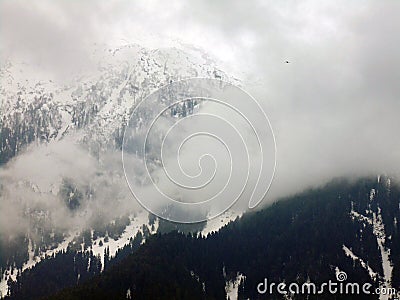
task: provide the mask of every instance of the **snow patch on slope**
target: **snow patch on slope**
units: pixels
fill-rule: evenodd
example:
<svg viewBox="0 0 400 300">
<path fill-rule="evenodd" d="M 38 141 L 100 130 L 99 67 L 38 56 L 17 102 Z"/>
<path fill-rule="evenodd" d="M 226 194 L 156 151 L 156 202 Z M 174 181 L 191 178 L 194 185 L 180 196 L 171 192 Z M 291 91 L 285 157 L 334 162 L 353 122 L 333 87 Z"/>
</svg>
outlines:
<svg viewBox="0 0 400 300">
<path fill-rule="evenodd" d="M 31 240 L 29 240 L 29 245 L 28 249 L 29 253 L 29 260 L 23 264 L 22 268 L 22 272 L 33 267 L 42 260 L 47 259 L 45 258 L 66 250 L 69 244 L 74 238 L 75 234 L 71 234 L 54 249 L 50 249 L 44 252 L 39 256 L 34 256 L 33 246 Z M 8 280 L 16 281 L 17 275 L 19 270 L 16 268 L 9 268 L 3 272 L 0 283 L 0 298 L 6 296 L 9 288 L 8 284 Z"/>
<path fill-rule="evenodd" d="M 158 226 L 158 218 L 154 225 L 154 231 L 148 224 L 148 215 L 149 215 L 147 211 L 142 211 L 135 216 L 131 218 L 131 222 L 125 229 L 120 238 L 116 240 L 110 238 L 106 243 L 103 238 L 99 238 L 93 241 L 91 248 L 95 256 L 100 256 L 101 258 L 102 268 L 104 268 L 104 250 L 109 246 L 110 256 L 115 256 L 118 250 L 122 248 L 130 242 L 130 238 L 133 238 L 139 232 L 143 233 L 143 226 L 147 226 L 150 232 L 150 233 L 154 234 L 157 230 Z M 102 243 L 99 242 L 102 241 Z"/>
<path fill-rule="evenodd" d="M 391 276 L 393 267 L 390 261 L 390 249 L 385 248 L 385 242 L 386 238 L 384 230 L 384 226 L 382 217 L 381 213 L 381 209 L 378 205 L 378 213 L 373 212 L 373 232 L 376 236 L 382 259 L 383 275 L 384 282 L 379 286 L 382 287 L 391 288 Z M 380 297 L 381 300 L 388 299 L 388 295 L 381 294 Z"/>
<path fill-rule="evenodd" d="M 240 282 L 245 279 L 245 276 L 242 274 L 238 272 L 236 277 L 234 280 L 230 280 L 226 282 L 225 290 L 227 295 L 227 299 L 232 300 L 237 300 L 238 298 L 238 290 Z"/>
<path fill-rule="evenodd" d="M 231 210 L 229 210 L 217 217 L 207 221 L 206 225 L 200 234 L 206 237 L 209 233 L 216 232 L 229 223 L 233 221 L 238 217 L 241 217 L 243 213 Z"/>
<path fill-rule="evenodd" d="M 373 232 L 376 238 L 382 259 L 383 277 L 383 281 L 379 282 L 379 287 L 388 289 L 392 287 L 391 282 L 391 278 L 393 266 L 390 260 L 390 250 L 385 246 L 386 238 L 385 230 L 383 221 L 381 209 L 378 204 L 377 211 L 376 213 L 370 209 L 366 211 L 367 215 L 372 213 L 372 217 L 367 217 L 355 211 L 352 203 L 350 215 L 352 219 L 372 226 Z M 349 249 L 343 244 L 343 249 L 346 255 L 356 260 L 360 261 L 362 266 L 367 269 L 372 279 L 373 278 L 379 278 L 378 274 L 371 269 L 362 259 L 358 257 Z M 377 193 L 375 189 L 371 189 L 369 195 L 369 200 L 370 202 L 374 201 L 376 194 Z M 380 294 L 379 297 L 380 300 L 384 300 L 389 299 L 387 295 Z M 389 178 L 387 184 L 390 193 L 390 182 Z M 380 177 L 378 177 L 378 184 L 380 181 Z"/>
<path fill-rule="evenodd" d="M 354 260 L 352 261 L 359 261 L 361 265 L 364 269 L 368 271 L 369 275 L 372 280 L 376 280 L 378 277 L 378 273 L 372 270 L 372 269 L 368 264 L 364 262 L 364 260 L 354 254 L 349 248 L 344 245 L 343 244 L 342 248 L 344 251 L 346 256 L 348 256 Z"/>
</svg>

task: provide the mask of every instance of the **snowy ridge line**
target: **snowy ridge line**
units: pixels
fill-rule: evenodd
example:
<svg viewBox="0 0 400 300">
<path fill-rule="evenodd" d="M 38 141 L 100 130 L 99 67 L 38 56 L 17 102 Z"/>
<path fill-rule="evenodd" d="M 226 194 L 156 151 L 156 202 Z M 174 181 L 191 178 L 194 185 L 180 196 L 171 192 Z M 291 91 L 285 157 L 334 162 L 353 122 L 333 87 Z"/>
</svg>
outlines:
<svg viewBox="0 0 400 300">
<path fill-rule="evenodd" d="M 376 281 L 379 277 L 378 273 L 374 271 L 373 270 L 368 264 L 364 262 L 364 260 L 355 255 L 349 248 L 344 245 L 343 244 L 342 248 L 345 253 L 345 255 L 353 259 L 353 261 L 359 261 L 364 269 L 368 271 L 369 275 L 372 280 Z"/>
<path fill-rule="evenodd" d="M 111 238 L 106 242 L 104 241 L 104 237 L 100 237 L 95 240 L 92 240 L 92 245 L 81 252 L 87 252 L 92 251 L 94 256 L 101 256 L 102 272 L 104 267 L 104 251 L 108 246 L 110 253 L 110 258 L 115 256 L 118 250 L 130 243 L 130 238 L 133 237 L 140 232 L 144 234 L 142 227 L 146 225 L 150 233 L 151 234 L 155 234 L 158 228 L 159 220 L 155 219 L 154 226 L 150 226 L 148 220 L 148 211 L 142 211 L 135 216 L 130 216 L 130 223 L 124 230 L 119 239 L 115 240 Z M 33 268 L 36 264 L 50 256 L 66 250 L 71 242 L 73 241 L 74 237 L 78 235 L 78 231 L 65 238 L 56 248 L 47 250 L 43 252 L 38 256 L 34 256 L 32 241 L 29 239 L 29 260 L 23 264 L 21 271 Z M 9 288 L 8 281 L 10 279 L 15 282 L 16 280 L 19 269 L 17 268 L 9 269 L 4 271 L 1 278 L 0 285 L 0 298 L 6 297 Z M 143 236 L 142 244 L 145 242 L 145 237 Z M 102 246 L 99 245 L 100 241 L 104 242 Z M 89 257 L 88 268 L 90 264 L 90 259 Z"/>
<path fill-rule="evenodd" d="M 117 251 L 130 243 L 130 239 L 136 236 L 140 232 L 143 234 L 142 226 L 146 226 L 151 234 L 155 234 L 158 228 L 159 222 L 158 217 L 155 221 L 153 231 L 149 224 L 148 219 L 148 215 L 149 215 L 147 211 L 141 211 L 137 216 L 132 219 L 130 223 L 125 229 L 121 236 L 117 241 L 111 238 L 106 243 L 103 237 L 97 239 L 92 241 L 92 245 L 85 251 L 92 251 L 95 256 L 100 255 L 101 259 L 102 267 L 102 272 L 104 267 L 104 251 L 108 246 L 110 253 L 110 257 L 114 257 L 116 255 Z M 142 244 L 145 242 L 145 237 L 143 236 Z M 100 241 L 103 241 L 102 246 L 100 246 Z"/>
<path fill-rule="evenodd" d="M 232 210 L 229 210 L 217 217 L 207 221 L 206 225 L 201 232 L 197 233 L 205 237 L 209 234 L 213 232 L 218 232 L 221 228 L 234 221 L 239 217 L 240 218 L 244 212 L 240 212 Z"/>
</svg>

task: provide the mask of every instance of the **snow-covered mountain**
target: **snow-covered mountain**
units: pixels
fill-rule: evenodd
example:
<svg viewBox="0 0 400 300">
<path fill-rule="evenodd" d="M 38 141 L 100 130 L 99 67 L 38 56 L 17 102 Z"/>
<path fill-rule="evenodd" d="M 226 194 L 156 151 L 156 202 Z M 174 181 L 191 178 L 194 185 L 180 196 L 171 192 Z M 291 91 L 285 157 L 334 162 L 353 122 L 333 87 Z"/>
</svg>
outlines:
<svg viewBox="0 0 400 300">
<path fill-rule="evenodd" d="M 106 247 L 111 257 L 141 231 L 144 238 L 157 230 L 157 221 L 149 221 L 149 215 L 133 199 L 126 185 L 121 166 L 120 153 L 124 129 L 135 105 L 153 91 L 173 81 L 194 77 L 218 78 L 228 81 L 236 81 L 220 70 L 207 55 L 198 49 L 184 48 L 147 49 L 137 45 L 128 45 L 117 48 L 96 49 L 97 71 L 89 74 L 79 74 L 71 80 L 61 83 L 51 78 L 37 78 L 34 67 L 16 62 L 6 62 L 0 70 L 1 82 L 1 100 L 0 191 L 2 219 L 1 243 L 1 268 L 2 280 L 0 286 L 2 295 L 6 294 L 8 280 L 15 280 L 18 273 L 32 267 L 41 260 L 70 248 L 85 251 L 100 257 L 104 267 L 104 255 Z M 216 230 L 234 218 L 235 214 L 230 213 L 221 217 L 211 229 Z M 173 111 L 176 116 L 185 113 L 181 108 Z"/>
<path fill-rule="evenodd" d="M 89 75 L 81 75 L 66 86 L 57 84 L 50 79 L 46 81 L 36 81 L 34 76 L 26 78 L 24 75 L 25 65 L 8 63 L 4 65 L 0 72 L 1 76 L 2 120 L 1 162 L 5 162 L 22 150 L 24 146 L 32 142 L 50 142 L 60 140 L 66 135 L 76 135 L 76 139 L 98 149 L 91 149 L 101 151 L 106 147 L 116 147 L 120 142 L 121 130 L 126 123 L 135 104 L 153 91 L 173 81 L 185 78 L 198 77 L 217 78 L 227 80 L 232 80 L 214 64 L 207 55 L 199 50 L 189 49 L 189 52 L 177 48 L 157 49 L 151 50 L 135 45 L 130 45 L 111 50 L 109 49 L 99 58 L 98 71 Z M 75 134 L 78 129 L 83 129 L 79 135 Z"/>
</svg>

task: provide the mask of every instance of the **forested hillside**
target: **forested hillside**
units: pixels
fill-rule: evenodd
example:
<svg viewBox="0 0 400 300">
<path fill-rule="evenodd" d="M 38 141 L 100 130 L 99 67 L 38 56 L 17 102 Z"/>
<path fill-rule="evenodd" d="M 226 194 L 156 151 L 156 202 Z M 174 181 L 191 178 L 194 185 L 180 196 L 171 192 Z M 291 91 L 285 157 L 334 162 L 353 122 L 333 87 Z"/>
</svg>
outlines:
<svg viewBox="0 0 400 300">
<path fill-rule="evenodd" d="M 348 282 L 369 283 L 374 287 L 391 286 L 400 289 L 400 240 L 398 220 L 400 216 L 400 188 L 387 177 L 360 179 L 356 182 L 337 180 L 321 188 L 313 189 L 280 201 L 261 211 L 246 214 L 219 231 L 204 237 L 194 233 L 187 234 L 175 231 L 149 237 L 144 244 L 131 254 L 89 281 L 81 284 L 69 283 L 72 287 L 47 298 L 50 299 L 226 299 L 229 289 L 236 286 L 239 299 L 264 299 L 265 295 L 259 295 L 256 286 L 266 278 L 271 282 L 294 282 L 303 283 L 309 281 L 319 284 L 335 279 L 337 270 L 346 272 Z M 31 274 L 23 275 L 12 290 L 12 299 L 28 299 L 32 286 L 32 279 L 37 271 L 33 270 Z M 379 299 L 378 295 L 327 295 L 323 299 Z M 41 275 L 43 286 L 61 279 L 55 270 L 51 276 Z M 69 269 L 61 263 L 55 268 L 61 272 Z M 307 295 L 296 295 L 291 299 L 306 299 Z M 42 286 L 37 281 L 36 288 L 39 292 Z M 321 299 L 317 294 L 307 299 Z M 282 295 L 274 294 L 275 299 L 282 299 Z M 65 253 L 59 256 L 66 257 L 71 253 Z"/>
</svg>

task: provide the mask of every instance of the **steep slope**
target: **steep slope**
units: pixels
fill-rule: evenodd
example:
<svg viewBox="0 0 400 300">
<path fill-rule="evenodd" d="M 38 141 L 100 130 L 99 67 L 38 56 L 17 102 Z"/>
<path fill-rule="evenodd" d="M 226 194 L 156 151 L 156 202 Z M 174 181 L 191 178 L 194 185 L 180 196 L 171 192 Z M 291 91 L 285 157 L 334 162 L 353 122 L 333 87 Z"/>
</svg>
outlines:
<svg viewBox="0 0 400 300">
<path fill-rule="evenodd" d="M 38 143 L 56 141 L 62 138 L 67 134 L 75 135 L 75 139 L 97 148 L 92 151 L 101 151 L 108 147 L 120 146 L 121 132 L 135 104 L 156 89 L 172 81 L 194 77 L 205 77 L 232 80 L 224 73 L 201 50 L 171 48 L 159 49 L 148 49 L 135 44 L 112 49 L 103 49 L 96 59 L 99 65 L 97 73 L 82 74 L 67 84 L 58 84 L 49 79 L 45 81 L 36 79 L 28 70 L 29 66 L 8 62 L 0 70 L 1 87 L 0 92 L 2 100 L 0 163 L 4 163 L 23 150 L 26 145 L 33 142 Z M 76 129 L 85 129 L 80 134 L 76 134 Z"/>
<path fill-rule="evenodd" d="M 0 69 L 1 116 L 0 121 L 0 208 L 1 214 L 0 249 L 0 294 L 6 294 L 9 280 L 15 281 L 18 274 L 32 267 L 47 256 L 51 256 L 66 250 L 68 245 L 73 250 L 91 251 L 103 259 L 105 247 L 109 247 L 112 255 L 127 243 L 127 238 L 135 236 L 143 224 L 152 233 L 148 215 L 134 201 L 127 187 L 122 170 L 120 148 L 126 123 L 136 103 L 156 89 L 172 81 L 195 76 L 229 79 L 203 52 L 190 48 L 147 49 L 137 45 L 127 45 L 122 47 L 98 49 L 95 58 L 98 62 L 98 70 L 89 74 L 78 74 L 74 79 L 61 83 L 50 78 L 39 78 L 39 73 L 31 66 L 14 62 L 6 62 Z M 187 113 L 176 109 L 175 115 Z M 106 246 L 100 247 L 100 241 Z M 139 218 L 141 224 L 136 224 Z"/>
</svg>

